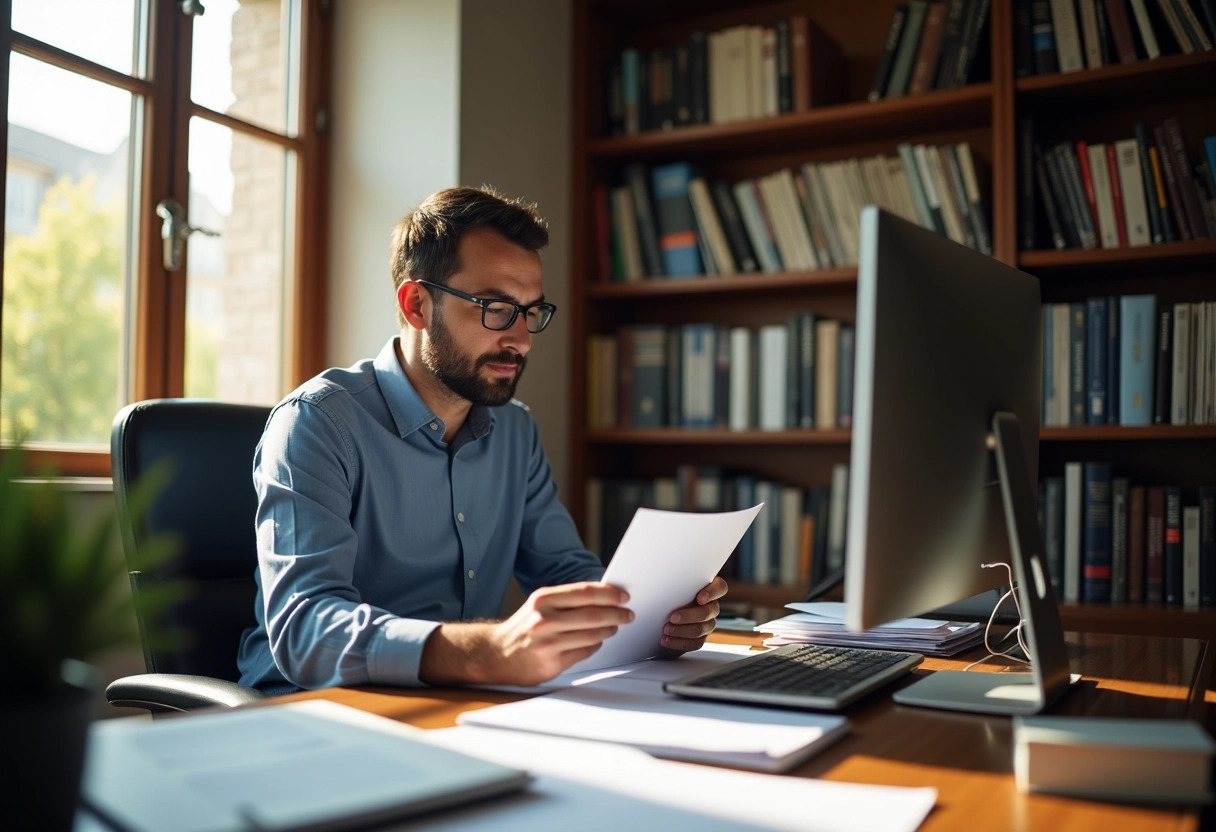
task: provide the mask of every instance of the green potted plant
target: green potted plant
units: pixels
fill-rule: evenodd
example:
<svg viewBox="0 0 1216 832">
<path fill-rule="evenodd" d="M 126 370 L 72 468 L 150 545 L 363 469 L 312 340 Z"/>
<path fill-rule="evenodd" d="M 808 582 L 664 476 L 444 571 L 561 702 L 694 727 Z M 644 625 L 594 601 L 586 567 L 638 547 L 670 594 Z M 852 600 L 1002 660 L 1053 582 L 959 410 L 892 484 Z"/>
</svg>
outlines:
<svg viewBox="0 0 1216 832">
<path fill-rule="evenodd" d="M 95 704 L 97 673 L 87 662 L 105 651 L 139 644 L 139 635 L 115 527 L 116 515 L 112 506 L 99 514 L 83 512 L 67 486 L 44 472 L 35 478 L 23 478 L 24 455 L 20 448 L 7 449 L 0 465 L 0 668 L 0 789 L 7 823 L 15 819 L 14 829 L 71 830 L 76 807 L 88 727 Z M 159 477 L 149 477 L 138 488 L 132 512 L 138 516 L 158 487 Z M 139 604 L 152 615 L 174 599 L 172 589 L 159 595 L 142 593 Z M 150 561 L 162 562 L 177 547 L 166 537 L 140 554 Z"/>
</svg>

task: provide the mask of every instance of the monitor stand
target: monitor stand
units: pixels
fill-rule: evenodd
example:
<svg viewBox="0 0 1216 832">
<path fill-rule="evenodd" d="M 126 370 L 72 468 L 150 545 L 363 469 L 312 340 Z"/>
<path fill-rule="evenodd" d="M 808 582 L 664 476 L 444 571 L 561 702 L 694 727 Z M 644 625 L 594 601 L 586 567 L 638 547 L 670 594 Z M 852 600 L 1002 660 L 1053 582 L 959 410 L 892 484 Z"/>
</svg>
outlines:
<svg viewBox="0 0 1216 832">
<path fill-rule="evenodd" d="M 1043 559 L 1043 548 L 1023 446 L 1016 415 L 1001 411 L 993 416 L 989 445 L 995 453 L 1010 545 L 1013 572 L 1024 622 L 1023 629 L 1032 669 L 1029 673 L 938 671 L 894 694 L 896 703 L 953 710 L 1008 715 L 1024 715 L 1040 713 L 1060 696 L 1070 685 L 1069 665 L 1057 603 Z"/>
</svg>

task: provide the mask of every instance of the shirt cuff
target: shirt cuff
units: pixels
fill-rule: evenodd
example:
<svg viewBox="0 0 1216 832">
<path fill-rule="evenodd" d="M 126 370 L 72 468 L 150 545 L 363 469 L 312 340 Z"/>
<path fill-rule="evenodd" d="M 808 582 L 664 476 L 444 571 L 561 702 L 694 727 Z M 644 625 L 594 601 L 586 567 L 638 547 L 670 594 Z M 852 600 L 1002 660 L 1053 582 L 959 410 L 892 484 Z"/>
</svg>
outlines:
<svg viewBox="0 0 1216 832">
<path fill-rule="evenodd" d="M 432 632 L 440 626 L 440 622 L 403 618 L 391 618 L 376 628 L 376 634 L 369 650 L 367 663 L 370 683 L 396 686 L 425 687 L 426 683 L 420 681 L 419 672 L 423 647 Z"/>
</svg>

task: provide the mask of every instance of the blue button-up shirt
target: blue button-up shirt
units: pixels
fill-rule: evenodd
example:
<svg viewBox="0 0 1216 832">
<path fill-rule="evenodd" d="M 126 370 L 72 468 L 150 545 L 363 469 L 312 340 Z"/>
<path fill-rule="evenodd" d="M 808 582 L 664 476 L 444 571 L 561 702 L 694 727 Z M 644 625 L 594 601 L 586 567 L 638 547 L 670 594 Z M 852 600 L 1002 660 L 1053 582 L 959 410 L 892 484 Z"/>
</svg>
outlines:
<svg viewBox="0 0 1216 832">
<path fill-rule="evenodd" d="M 534 419 L 519 401 L 495 408 L 474 406 L 452 443 L 443 442 L 445 427 L 414 390 L 398 361 L 394 337 L 375 358 L 344 369 L 330 369 L 298 388 L 273 410 L 254 459 L 254 481 L 259 500 L 256 522 L 258 549 L 256 627 L 244 632 L 238 661 L 243 683 L 270 693 L 351 684 L 417 685 L 422 646 L 439 622 L 498 617 L 512 572 L 523 590 L 603 577 L 601 561 L 584 548 L 567 510 L 561 505 Z"/>
</svg>

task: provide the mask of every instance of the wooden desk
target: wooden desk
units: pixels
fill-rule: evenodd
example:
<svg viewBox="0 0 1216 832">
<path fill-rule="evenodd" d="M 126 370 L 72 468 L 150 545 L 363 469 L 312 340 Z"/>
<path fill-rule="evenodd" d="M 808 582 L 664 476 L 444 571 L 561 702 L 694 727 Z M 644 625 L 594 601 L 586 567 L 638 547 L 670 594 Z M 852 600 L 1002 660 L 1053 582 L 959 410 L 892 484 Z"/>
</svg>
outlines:
<svg viewBox="0 0 1216 832">
<path fill-rule="evenodd" d="M 1012 731 L 1010 718 L 955 713 L 895 705 L 887 688 L 852 707 L 847 713 L 854 727 L 850 735 L 807 761 L 793 775 L 862 783 L 937 787 L 937 805 L 920 829 L 926 832 L 945 830 L 984 830 L 988 832 L 1035 830 L 1095 830 L 1099 832 L 1137 832 L 1153 830 L 1198 831 L 1201 814 L 1196 810 L 1119 805 L 1018 793 L 1012 773 Z M 1092 634 L 1068 634 L 1071 668 L 1084 676 L 1050 711 L 1054 714 L 1205 720 L 1213 663 L 1213 649 L 1206 640 Z M 423 690 L 334 688 L 291 695 L 279 701 L 324 698 L 423 728 L 452 727 L 459 713 L 523 698 L 517 695 L 466 689 Z M 937 669 L 960 669 L 968 660 L 927 659 L 918 674 Z M 720 634 L 715 640 L 737 643 L 755 643 L 750 636 Z"/>
</svg>

